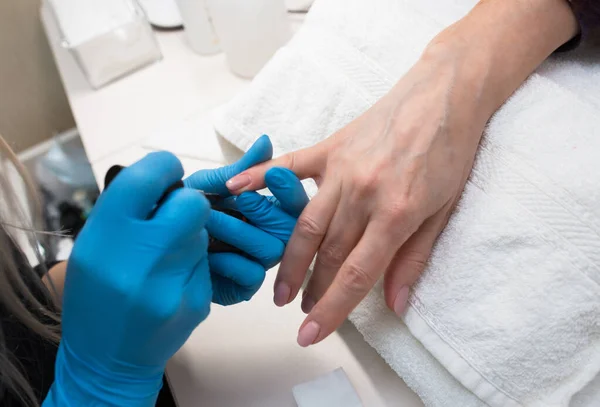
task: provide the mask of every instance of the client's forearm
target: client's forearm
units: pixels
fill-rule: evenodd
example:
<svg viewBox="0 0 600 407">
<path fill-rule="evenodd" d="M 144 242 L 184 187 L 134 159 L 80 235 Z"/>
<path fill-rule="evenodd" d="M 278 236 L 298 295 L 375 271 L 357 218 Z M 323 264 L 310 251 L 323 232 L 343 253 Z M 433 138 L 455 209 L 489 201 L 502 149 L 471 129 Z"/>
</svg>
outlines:
<svg viewBox="0 0 600 407">
<path fill-rule="evenodd" d="M 577 22 L 567 0 L 482 0 L 468 15 L 436 36 L 423 55 L 421 62 L 438 64 L 442 60 L 444 64 L 453 65 L 456 78 L 456 86 L 463 86 L 469 90 L 473 104 L 478 109 L 478 117 L 486 121 L 537 67 L 556 49 L 577 34 L 578 29 Z"/>
</svg>

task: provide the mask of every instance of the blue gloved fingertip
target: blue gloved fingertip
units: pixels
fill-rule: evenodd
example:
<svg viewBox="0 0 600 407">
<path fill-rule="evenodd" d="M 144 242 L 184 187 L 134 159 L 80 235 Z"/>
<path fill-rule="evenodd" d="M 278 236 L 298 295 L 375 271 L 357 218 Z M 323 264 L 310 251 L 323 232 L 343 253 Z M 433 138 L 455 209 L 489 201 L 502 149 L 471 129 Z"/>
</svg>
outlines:
<svg viewBox="0 0 600 407">
<path fill-rule="evenodd" d="M 270 139 L 268 135 L 263 135 L 258 138 L 250 148 L 244 155 L 237 163 L 241 171 L 255 165 L 271 159 L 273 154 L 273 147 Z"/>
<path fill-rule="evenodd" d="M 289 169 L 282 167 L 273 167 L 266 172 L 265 177 L 265 183 L 273 185 L 284 186 L 290 183 L 300 182 L 294 172 Z"/>
</svg>

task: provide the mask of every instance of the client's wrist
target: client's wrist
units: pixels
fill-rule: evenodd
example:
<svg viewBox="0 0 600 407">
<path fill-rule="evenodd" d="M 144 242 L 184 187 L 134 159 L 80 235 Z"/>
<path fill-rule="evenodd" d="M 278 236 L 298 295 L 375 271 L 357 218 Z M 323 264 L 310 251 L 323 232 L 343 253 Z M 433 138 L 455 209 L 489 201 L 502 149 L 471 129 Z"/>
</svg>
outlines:
<svg viewBox="0 0 600 407">
<path fill-rule="evenodd" d="M 566 0 L 488 0 L 475 6 L 469 14 L 437 35 L 426 48 L 420 62 L 444 64 L 452 66 L 456 75 L 456 91 L 467 89 L 477 101 L 481 116 L 489 118 L 537 67 L 555 50 L 579 32 L 577 22 Z"/>
<path fill-rule="evenodd" d="M 164 370 L 156 369 L 149 371 L 128 365 L 126 372 L 111 372 L 101 367 L 91 365 L 74 354 L 65 343 L 61 341 L 55 364 L 55 380 L 45 401 L 43 407 L 91 405 L 105 407 L 119 406 L 130 407 L 147 407 L 154 406 L 161 387 Z"/>
<path fill-rule="evenodd" d="M 473 126 L 483 129 L 488 120 L 505 100 L 504 95 L 500 93 L 495 85 L 493 58 L 488 52 L 479 50 L 475 45 L 470 43 L 463 38 L 461 33 L 450 30 L 440 33 L 426 48 L 416 65 L 428 66 L 432 72 L 431 77 L 447 81 L 444 85 L 452 110 L 464 112 L 464 120 L 469 120 Z"/>
</svg>

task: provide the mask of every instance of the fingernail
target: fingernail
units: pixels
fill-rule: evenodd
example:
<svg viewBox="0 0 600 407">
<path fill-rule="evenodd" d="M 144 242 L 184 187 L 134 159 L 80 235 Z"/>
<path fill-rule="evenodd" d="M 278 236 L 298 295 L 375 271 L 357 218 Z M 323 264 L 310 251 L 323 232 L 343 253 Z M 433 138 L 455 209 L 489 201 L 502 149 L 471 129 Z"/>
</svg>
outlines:
<svg viewBox="0 0 600 407">
<path fill-rule="evenodd" d="M 406 308 L 407 303 L 409 294 L 409 286 L 402 286 L 398 292 L 394 301 L 394 311 L 398 316 L 402 316 Z"/>
<path fill-rule="evenodd" d="M 242 173 L 230 179 L 226 182 L 226 185 L 229 190 L 234 192 L 239 190 L 247 186 L 251 183 L 251 179 L 250 175 Z"/>
<path fill-rule="evenodd" d="M 274 291 L 274 302 L 278 307 L 282 307 L 288 303 L 291 291 L 290 287 L 286 283 L 280 282 L 276 284 Z"/>
<path fill-rule="evenodd" d="M 304 291 L 302 301 L 301 303 L 301 307 L 302 311 L 306 314 L 310 313 L 315 304 L 315 302 L 313 298 L 305 292 Z"/>
<path fill-rule="evenodd" d="M 298 344 L 302 347 L 306 347 L 314 343 L 320 331 L 320 327 L 319 324 L 313 321 L 310 321 L 302 327 L 299 332 L 297 340 Z"/>
</svg>

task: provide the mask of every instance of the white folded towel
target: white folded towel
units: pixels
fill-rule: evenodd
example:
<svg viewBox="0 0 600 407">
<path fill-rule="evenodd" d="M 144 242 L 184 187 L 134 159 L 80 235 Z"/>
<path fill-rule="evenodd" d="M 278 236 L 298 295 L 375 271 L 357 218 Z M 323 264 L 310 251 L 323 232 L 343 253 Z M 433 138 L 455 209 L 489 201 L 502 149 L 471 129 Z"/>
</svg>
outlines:
<svg viewBox="0 0 600 407">
<path fill-rule="evenodd" d="M 600 269 L 600 104 L 578 91 L 581 83 L 562 73 L 565 68 L 554 61 L 532 76 L 493 118 L 485 132 L 472 174 L 456 211 L 438 241 L 426 272 L 412 292 L 410 304 L 403 322 L 386 308 L 380 282 L 350 317 L 364 337 L 429 406 L 600 406 Z M 316 0 L 303 27 L 286 47 L 282 48 L 245 91 L 215 113 L 216 131 L 242 149 L 246 149 L 264 132 L 272 137 L 277 155 L 314 144 L 351 121 L 384 95 L 417 59 L 427 43 L 441 29 L 464 14 L 477 1 L 393 0 Z M 589 70 L 598 75 L 600 68 Z"/>
</svg>

